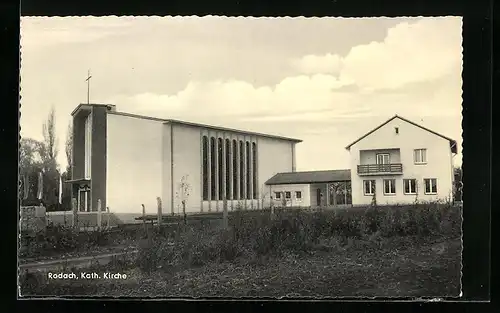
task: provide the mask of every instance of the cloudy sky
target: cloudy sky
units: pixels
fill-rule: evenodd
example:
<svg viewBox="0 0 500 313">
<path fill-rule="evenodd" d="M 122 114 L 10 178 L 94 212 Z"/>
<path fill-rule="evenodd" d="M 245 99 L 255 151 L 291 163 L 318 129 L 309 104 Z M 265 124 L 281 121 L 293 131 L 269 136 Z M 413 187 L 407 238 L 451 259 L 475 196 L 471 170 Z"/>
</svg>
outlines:
<svg viewBox="0 0 500 313">
<path fill-rule="evenodd" d="M 61 166 L 65 166 L 64 144 L 71 111 L 80 103 L 86 102 L 87 90 L 85 80 L 88 70 L 92 72 L 90 102 L 115 104 L 120 111 L 210 124 L 300 138 L 305 141 L 297 146 L 297 170 L 311 170 L 349 168 L 348 155 L 345 146 L 392 116 L 398 114 L 457 140 L 461 146 L 461 86 L 462 56 L 461 17 L 427 18 L 381 18 L 359 19 L 335 18 L 242 18 L 196 17 L 156 18 L 108 17 L 102 18 L 67 17 L 63 18 L 21 18 L 21 136 L 42 139 L 42 124 L 52 105 L 55 109 L 60 147 L 59 157 Z M 461 164 L 461 153 L 455 157 L 455 164 Z"/>
</svg>

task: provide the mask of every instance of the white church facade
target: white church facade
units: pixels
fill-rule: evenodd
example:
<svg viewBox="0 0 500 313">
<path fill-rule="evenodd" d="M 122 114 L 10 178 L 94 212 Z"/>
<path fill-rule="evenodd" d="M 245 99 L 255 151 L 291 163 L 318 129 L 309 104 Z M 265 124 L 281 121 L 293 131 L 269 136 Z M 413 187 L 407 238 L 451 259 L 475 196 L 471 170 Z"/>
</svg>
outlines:
<svg viewBox="0 0 500 313">
<path fill-rule="evenodd" d="M 295 172 L 295 146 L 302 140 L 169 119 L 163 119 L 120 112 L 113 105 L 95 104 L 81 104 L 72 112 L 73 122 L 73 150 L 72 179 L 68 182 L 73 185 L 73 198 L 77 198 L 77 204 L 80 212 L 95 212 L 99 200 L 103 210 L 107 208 L 125 223 L 141 215 L 143 203 L 147 214 L 157 214 L 157 197 L 161 198 L 164 215 L 181 212 L 184 201 L 187 213 L 215 212 L 222 210 L 225 198 L 229 209 L 241 208 L 254 209 L 269 206 L 271 199 L 265 196 L 265 182 L 278 172 Z"/>
</svg>

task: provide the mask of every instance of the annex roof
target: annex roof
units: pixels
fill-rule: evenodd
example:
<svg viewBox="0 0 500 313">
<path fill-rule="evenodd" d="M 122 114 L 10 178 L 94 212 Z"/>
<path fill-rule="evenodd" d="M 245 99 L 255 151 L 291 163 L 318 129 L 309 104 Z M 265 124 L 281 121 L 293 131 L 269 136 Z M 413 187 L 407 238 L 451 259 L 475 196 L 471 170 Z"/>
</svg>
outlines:
<svg viewBox="0 0 500 313">
<path fill-rule="evenodd" d="M 457 145 L 456 141 L 450 138 L 431 130 L 423 126 L 411 121 L 396 114 L 392 117 L 383 123 L 372 130 L 368 132 L 347 146 L 345 147 L 348 151 L 349 150 L 351 146 L 360 141 L 369 135 L 373 133 L 390 122 L 391 121 L 397 118 L 408 123 L 427 131 L 435 135 L 445 139 L 449 141 L 451 150 L 453 153 L 457 153 Z"/>
<path fill-rule="evenodd" d="M 344 170 L 331 170 L 313 171 L 293 172 L 289 172 L 279 173 L 275 175 L 265 182 L 266 185 L 294 184 L 328 183 L 329 182 L 347 181 L 351 181 L 351 171 L 348 169 Z"/>
</svg>

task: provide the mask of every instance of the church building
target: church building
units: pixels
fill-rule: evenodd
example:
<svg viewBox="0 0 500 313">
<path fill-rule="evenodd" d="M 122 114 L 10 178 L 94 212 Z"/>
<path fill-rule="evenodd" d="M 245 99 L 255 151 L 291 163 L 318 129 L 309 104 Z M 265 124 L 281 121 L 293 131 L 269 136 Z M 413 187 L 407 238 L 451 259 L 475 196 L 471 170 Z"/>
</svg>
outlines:
<svg viewBox="0 0 500 313">
<path fill-rule="evenodd" d="M 148 214 L 157 214 L 157 199 L 161 199 L 164 214 L 180 213 L 184 202 L 187 213 L 194 213 L 222 211 L 225 198 L 229 209 L 258 209 L 269 205 L 271 198 L 266 192 L 265 182 L 279 172 L 295 172 L 295 146 L 302 140 L 176 120 L 143 116 L 117 111 L 115 105 L 97 104 L 79 104 L 72 113 L 73 123 L 73 150 L 72 179 L 68 182 L 72 184 L 73 198 L 77 199 L 79 212 L 95 212 L 99 203 L 123 221 L 130 221 L 142 214 L 142 204 Z"/>
</svg>

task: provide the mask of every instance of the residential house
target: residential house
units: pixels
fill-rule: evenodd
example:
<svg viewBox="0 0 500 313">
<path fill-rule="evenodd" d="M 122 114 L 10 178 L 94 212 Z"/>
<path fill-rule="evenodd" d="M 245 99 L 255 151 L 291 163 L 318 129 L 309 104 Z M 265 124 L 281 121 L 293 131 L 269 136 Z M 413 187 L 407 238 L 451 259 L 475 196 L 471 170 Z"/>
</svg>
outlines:
<svg viewBox="0 0 500 313">
<path fill-rule="evenodd" d="M 415 201 L 434 201 L 451 199 L 453 188 L 454 173 L 452 160 L 457 151 L 457 145 L 456 141 L 415 123 L 402 117 L 396 115 L 364 135 L 346 147 L 350 154 L 351 170 L 352 200 L 353 205 L 360 205 L 371 204 L 374 200 L 378 204 L 400 204 L 411 203 Z"/>
</svg>

